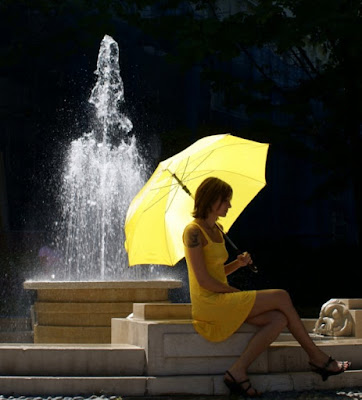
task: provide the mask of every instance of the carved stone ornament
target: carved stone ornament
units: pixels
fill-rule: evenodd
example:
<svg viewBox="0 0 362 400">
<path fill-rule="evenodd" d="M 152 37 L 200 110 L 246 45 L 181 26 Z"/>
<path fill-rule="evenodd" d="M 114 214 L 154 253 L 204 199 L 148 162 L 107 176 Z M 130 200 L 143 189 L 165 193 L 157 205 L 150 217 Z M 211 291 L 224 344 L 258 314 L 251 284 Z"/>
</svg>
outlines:
<svg viewBox="0 0 362 400">
<path fill-rule="evenodd" d="M 322 306 L 319 317 L 315 325 L 314 332 L 318 334 L 329 336 L 351 336 L 353 332 L 354 322 L 350 312 L 346 304 L 339 300 L 335 299 L 331 299 Z"/>
</svg>

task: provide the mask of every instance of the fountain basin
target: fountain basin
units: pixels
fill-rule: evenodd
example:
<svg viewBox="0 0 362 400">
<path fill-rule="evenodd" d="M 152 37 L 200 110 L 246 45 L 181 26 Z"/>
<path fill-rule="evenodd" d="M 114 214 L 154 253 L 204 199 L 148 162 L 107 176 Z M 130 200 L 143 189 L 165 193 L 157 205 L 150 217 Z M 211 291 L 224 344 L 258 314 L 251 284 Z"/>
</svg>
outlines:
<svg viewBox="0 0 362 400">
<path fill-rule="evenodd" d="M 36 291 L 36 299 L 32 308 L 32 317 L 34 333 L 34 343 L 111 343 L 111 318 L 125 318 L 132 312 L 134 303 L 169 302 L 169 290 L 182 287 L 182 281 L 176 280 L 133 281 L 24 281 L 24 289 Z"/>
</svg>

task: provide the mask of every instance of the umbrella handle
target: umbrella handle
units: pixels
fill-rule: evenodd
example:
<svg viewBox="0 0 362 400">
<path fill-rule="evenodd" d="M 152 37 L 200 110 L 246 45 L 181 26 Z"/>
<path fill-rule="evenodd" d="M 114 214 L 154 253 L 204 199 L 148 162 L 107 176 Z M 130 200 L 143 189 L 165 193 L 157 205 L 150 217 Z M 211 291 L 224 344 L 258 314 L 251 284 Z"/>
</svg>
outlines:
<svg viewBox="0 0 362 400">
<path fill-rule="evenodd" d="M 222 234 L 223 236 L 231 246 L 236 252 L 238 254 L 242 254 L 242 253 L 232 240 L 228 237 L 218 225 L 219 224 L 215 224 L 218 228 Z M 253 262 L 252 264 L 248 264 L 247 266 L 252 272 L 257 273 L 258 273 L 258 269 L 256 265 Z"/>
</svg>

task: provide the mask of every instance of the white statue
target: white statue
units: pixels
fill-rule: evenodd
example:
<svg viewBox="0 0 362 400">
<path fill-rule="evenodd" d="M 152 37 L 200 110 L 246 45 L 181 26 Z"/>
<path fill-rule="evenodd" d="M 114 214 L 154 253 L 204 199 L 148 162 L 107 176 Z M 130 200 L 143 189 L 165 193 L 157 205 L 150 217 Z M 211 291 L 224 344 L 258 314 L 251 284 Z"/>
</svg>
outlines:
<svg viewBox="0 0 362 400">
<path fill-rule="evenodd" d="M 348 308 L 345 303 L 340 300 L 335 299 L 331 299 L 322 306 L 319 317 L 315 325 L 314 332 L 320 334 L 328 336 L 351 336 L 353 332 L 354 323 L 350 312 Z"/>
</svg>

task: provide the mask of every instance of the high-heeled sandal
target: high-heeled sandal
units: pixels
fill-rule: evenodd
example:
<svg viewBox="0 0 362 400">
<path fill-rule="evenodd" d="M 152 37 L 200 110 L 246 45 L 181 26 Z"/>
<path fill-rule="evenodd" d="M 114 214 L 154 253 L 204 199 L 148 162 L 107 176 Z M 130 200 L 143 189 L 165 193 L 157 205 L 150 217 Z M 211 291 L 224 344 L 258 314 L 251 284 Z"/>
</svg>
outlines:
<svg viewBox="0 0 362 400">
<path fill-rule="evenodd" d="M 339 370 L 336 371 L 330 370 L 328 368 L 332 362 L 336 361 L 330 356 L 328 360 L 325 364 L 324 366 L 320 367 L 310 362 L 309 363 L 312 368 L 312 371 L 320 375 L 321 375 L 323 381 L 326 381 L 330 375 L 331 376 L 338 375 L 344 372 L 350 367 L 351 363 L 347 361 L 341 361 L 342 365 L 340 366 Z"/>
<path fill-rule="evenodd" d="M 238 382 L 229 371 L 226 371 L 226 374 L 230 376 L 232 380 L 224 379 L 224 384 L 228 387 L 230 391 L 230 395 L 241 395 L 247 398 L 247 397 L 252 398 L 257 398 L 262 396 L 262 394 L 261 393 L 256 391 L 252 386 L 249 379 L 243 380 L 245 381 Z M 254 394 L 250 394 L 248 393 L 250 389 L 252 389 L 256 392 Z M 245 388 L 241 385 L 248 383 L 248 386 Z"/>
</svg>

